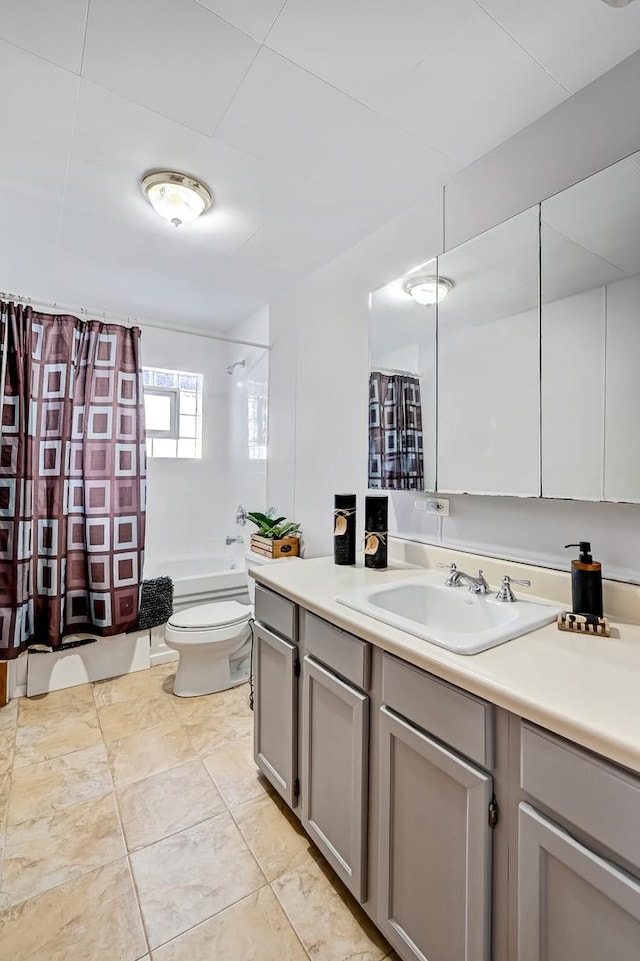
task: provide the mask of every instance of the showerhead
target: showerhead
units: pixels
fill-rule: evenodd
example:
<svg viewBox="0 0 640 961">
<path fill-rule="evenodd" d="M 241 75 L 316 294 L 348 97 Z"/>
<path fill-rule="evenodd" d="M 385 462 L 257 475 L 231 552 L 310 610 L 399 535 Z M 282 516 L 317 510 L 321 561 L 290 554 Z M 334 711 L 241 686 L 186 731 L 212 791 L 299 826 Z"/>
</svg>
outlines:
<svg viewBox="0 0 640 961">
<path fill-rule="evenodd" d="M 242 360 L 233 363 L 226 367 L 226 372 L 230 375 L 232 375 L 235 368 L 239 366 L 243 368 L 246 367 L 246 360 Z"/>
</svg>

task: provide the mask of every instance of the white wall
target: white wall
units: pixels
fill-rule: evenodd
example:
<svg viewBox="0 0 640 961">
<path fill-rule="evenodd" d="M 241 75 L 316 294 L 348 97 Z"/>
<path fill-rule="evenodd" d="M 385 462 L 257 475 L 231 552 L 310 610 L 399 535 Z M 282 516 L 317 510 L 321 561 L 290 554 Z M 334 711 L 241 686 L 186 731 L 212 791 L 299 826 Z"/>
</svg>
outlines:
<svg viewBox="0 0 640 961">
<path fill-rule="evenodd" d="M 439 187 L 364 241 L 288 291 L 271 305 L 270 449 L 267 498 L 304 525 L 306 554 L 330 553 L 333 493 L 355 491 L 360 497 L 359 531 L 362 531 L 363 498 L 366 491 L 367 293 L 442 251 L 444 236 L 449 248 L 640 148 L 637 91 L 640 87 L 640 54 L 636 54 L 455 177 L 443 192 Z M 434 518 L 414 510 L 415 495 L 401 494 L 392 496 L 392 526 L 410 536 L 441 539 L 443 543 L 564 566 L 569 562 L 561 546 L 569 540 L 590 538 L 607 574 L 640 579 L 640 509 L 634 506 L 467 496 L 452 497 L 450 518 Z M 632 431 L 635 414 L 628 421 Z"/>
<path fill-rule="evenodd" d="M 229 395 L 230 379 L 224 370 L 228 362 L 228 345 L 208 338 L 182 333 L 142 327 L 141 354 L 143 366 L 161 367 L 203 374 L 203 431 L 201 460 L 152 458 L 148 461 L 148 482 L 146 552 L 147 570 L 161 562 L 163 557 L 205 554 L 222 546 L 224 539 L 228 498 Z"/>
</svg>

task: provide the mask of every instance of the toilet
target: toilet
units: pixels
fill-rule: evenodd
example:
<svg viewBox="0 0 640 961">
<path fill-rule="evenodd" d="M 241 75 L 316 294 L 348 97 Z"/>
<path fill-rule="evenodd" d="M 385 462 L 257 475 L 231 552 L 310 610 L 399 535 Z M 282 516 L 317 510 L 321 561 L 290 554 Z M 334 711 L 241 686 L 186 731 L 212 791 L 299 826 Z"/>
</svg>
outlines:
<svg viewBox="0 0 640 961">
<path fill-rule="evenodd" d="M 223 691 L 248 681 L 251 668 L 250 660 L 252 632 L 250 624 L 254 613 L 255 581 L 248 576 L 248 591 L 251 604 L 247 605 L 234 600 L 215 602 L 194 606 L 173 614 L 165 625 L 165 644 L 179 653 L 179 660 L 174 683 L 174 694 L 181 697 L 199 696 Z M 254 566 L 265 563 L 277 563 L 282 559 L 274 560 L 246 551 L 245 556 L 247 571 Z"/>
</svg>

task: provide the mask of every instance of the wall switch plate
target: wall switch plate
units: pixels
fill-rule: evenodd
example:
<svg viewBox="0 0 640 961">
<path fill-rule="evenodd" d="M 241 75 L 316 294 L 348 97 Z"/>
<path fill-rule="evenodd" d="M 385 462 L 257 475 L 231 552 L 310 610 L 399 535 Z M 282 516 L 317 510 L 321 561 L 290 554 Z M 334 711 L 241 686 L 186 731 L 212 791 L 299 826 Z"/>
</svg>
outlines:
<svg viewBox="0 0 640 961">
<path fill-rule="evenodd" d="M 427 498 L 425 501 L 425 509 L 428 514 L 434 514 L 444 516 L 449 516 L 449 506 L 450 504 L 449 499 L 441 498 Z"/>
</svg>

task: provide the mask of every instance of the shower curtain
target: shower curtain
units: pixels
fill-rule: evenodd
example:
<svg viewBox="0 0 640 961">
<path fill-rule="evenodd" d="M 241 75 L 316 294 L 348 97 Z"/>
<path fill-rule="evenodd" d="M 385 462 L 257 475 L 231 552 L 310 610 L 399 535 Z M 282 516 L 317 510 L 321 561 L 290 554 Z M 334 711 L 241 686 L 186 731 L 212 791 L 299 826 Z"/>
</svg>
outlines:
<svg viewBox="0 0 640 961">
<path fill-rule="evenodd" d="M 145 533 L 145 455 L 144 412 L 139 355 L 140 329 L 35 312 L 30 306 L 0 302 L 2 325 L 2 355 L 0 469 L 0 659 L 14 658 L 33 643 L 59 648 L 64 635 L 81 631 L 108 637 L 134 628 L 137 620 Z"/>
<path fill-rule="evenodd" d="M 371 371 L 369 382 L 369 488 L 396 490 L 424 490 L 424 459 L 420 383 L 418 378 L 407 373 L 385 373 L 381 371 Z"/>
</svg>

